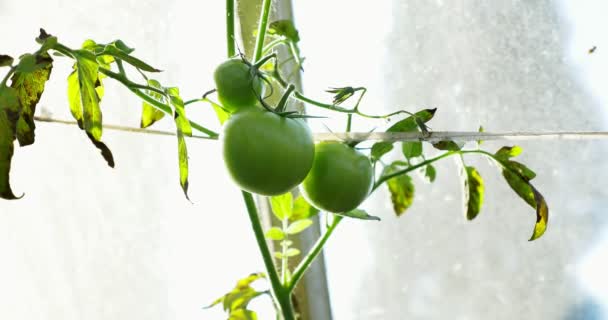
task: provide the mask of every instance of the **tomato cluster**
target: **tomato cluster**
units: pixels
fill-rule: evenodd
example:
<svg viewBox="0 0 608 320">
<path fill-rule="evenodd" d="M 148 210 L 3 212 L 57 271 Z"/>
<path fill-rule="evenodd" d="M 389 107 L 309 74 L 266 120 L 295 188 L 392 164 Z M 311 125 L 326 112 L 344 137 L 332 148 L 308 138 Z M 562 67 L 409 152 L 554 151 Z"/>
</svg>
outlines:
<svg viewBox="0 0 608 320">
<path fill-rule="evenodd" d="M 314 206 L 321 210 L 336 213 L 347 212 L 354 209 L 365 200 L 371 190 L 373 179 L 373 170 L 369 158 L 346 144 L 335 142 L 321 142 L 315 146 L 311 132 L 305 121 L 282 113 L 255 107 L 257 101 L 261 101 L 260 93 L 264 90 L 257 69 L 244 60 L 232 59 L 219 65 L 214 74 L 218 96 L 224 108 L 231 112 L 231 116 L 224 125 L 221 137 L 225 165 L 234 182 L 243 190 L 267 196 L 272 196 L 285 193 L 300 185 L 300 189 L 305 198 Z"/>
</svg>

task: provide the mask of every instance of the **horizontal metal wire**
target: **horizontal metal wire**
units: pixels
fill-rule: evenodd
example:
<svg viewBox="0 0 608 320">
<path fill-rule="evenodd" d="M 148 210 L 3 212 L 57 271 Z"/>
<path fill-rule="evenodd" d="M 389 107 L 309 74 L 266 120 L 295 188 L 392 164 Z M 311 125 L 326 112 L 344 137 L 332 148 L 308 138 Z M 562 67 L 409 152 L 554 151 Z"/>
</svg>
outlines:
<svg viewBox="0 0 608 320">
<path fill-rule="evenodd" d="M 404 141 L 420 141 L 435 142 L 445 140 L 451 140 L 459 142 L 464 142 L 482 140 L 571 140 L 604 139 L 608 138 L 608 131 L 557 131 L 535 132 L 463 132 L 435 131 L 430 133 L 414 132 L 375 132 L 369 133 L 353 132 L 347 133 L 343 132 L 337 133 L 315 133 L 313 138 L 317 141 L 385 141 L 389 142 Z M 176 132 L 150 129 L 144 129 L 132 127 L 106 124 L 103 128 L 113 130 L 158 135 L 175 136 Z M 36 116 L 35 120 L 41 122 L 53 123 L 71 125 L 77 125 L 77 122 Z M 211 138 L 194 134 L 191 138 L 213 140 L 216 138 Z"/>
</svg>

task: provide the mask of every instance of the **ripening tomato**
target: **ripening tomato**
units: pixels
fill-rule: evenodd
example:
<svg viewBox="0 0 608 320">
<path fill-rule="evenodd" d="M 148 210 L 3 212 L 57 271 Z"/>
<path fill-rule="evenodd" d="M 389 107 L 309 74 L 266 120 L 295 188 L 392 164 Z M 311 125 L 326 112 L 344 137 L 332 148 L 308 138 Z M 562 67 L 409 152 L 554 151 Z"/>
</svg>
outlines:
<svg viewBox="0 0 608 320">
<path fill-rule="evenodd" d="M 368 197 L 373 184 L 373 170 L 369 158 L 348 145 L 337 142 L 322 142 L 316 145 L 313 166 L 300 187 L 303 196 L 315 207 L 328 212 L 339 213 L 347 212 L 357 208 Z"/>
<path fill-rule="evenodd" d="M 270 196 L 286 193 L 301 183 L 309 171 L 313 162 L 315 146 L 311 132 L 307 124 L 300 119 L 287 118 L 268 111 L 252 108 L 237 112 L 224 124 L 223 131 L 221 136 L 224 160 L 229 173 L 234 181 L 241 189 L 262 195 Z"/>
<path fill-rule="evenodd" d="M 217 92 L 220 102 L 225 109 L 232 113 L 236 112 L 244 108 L 254 107 L 263 92 L 263 86 L 262 81 L 257 73 L 257 70 L 245 62 L 241 59 L 229 59 L 218 66 L 214 73 L 214 78 Z"/>
</svg>

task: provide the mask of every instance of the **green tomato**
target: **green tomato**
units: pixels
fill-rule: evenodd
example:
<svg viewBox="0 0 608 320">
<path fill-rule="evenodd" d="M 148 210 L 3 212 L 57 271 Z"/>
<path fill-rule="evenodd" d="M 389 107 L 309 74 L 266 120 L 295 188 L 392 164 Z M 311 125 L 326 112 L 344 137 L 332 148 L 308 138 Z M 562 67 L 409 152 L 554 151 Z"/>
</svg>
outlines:
<svg viewBox="0 0 608 320">
<path fill-rule="evenodd" d="M 315 148 L 312 134 L 307 124 L 300 119 L 294 119 L 283 117 L 268 111 L 253 108 L 234 113 L 224 125 L 221 137 L 224 161 L 228 171 L 234 182 L 243 190 L 267 196 L 278 195 L 288 192 L 302 182 L 312 166 Z"/>
<path fill-rule="evenodd" d="M 214 73 L 214 78 L 219 99 L 223 107 L 230 112 L 233 113 L 244 108 L 249 108 L 254 106 L 257 102 L 259 97 L 263 92 L 263 86 L 260 78 L 252 67 L 240 59 L 231 59 L 224 62 L 217 67 Z"/>
<path fill-rule="evenodd" d="M 316 145 L 313 166 L 300 187 L 303 196 L 315 207 L 328 212 L 339 213 L 347 212 L 357 208 L 368 196 L 373 184 L 373 171 L 370 159 L 346 144 L 335 142 L 322 142 Z"/>
</svg>

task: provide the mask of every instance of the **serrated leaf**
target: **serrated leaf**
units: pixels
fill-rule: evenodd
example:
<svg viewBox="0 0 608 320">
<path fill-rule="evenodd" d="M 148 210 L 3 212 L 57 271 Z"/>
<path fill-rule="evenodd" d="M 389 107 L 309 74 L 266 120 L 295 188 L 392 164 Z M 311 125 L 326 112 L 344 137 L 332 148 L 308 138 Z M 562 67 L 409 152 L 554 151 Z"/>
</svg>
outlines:
<svg viewBox="0 0 608 320">
<path fill-rule="evenodd" d="M 283 221 L 283 219 L 288 219 L 291 217 L 293 210 L 293 198 L 292 193 L 288 192 L 278 196 L 274 196 L 270 198 L 272 210 L 275 216 L 278 220 Z"/>
<path fill-rule="evenodd" d="M 265 237 L 271 240 L 273 240 L 277 241 L 282 240 L 285 238 L 285 234 L 284 233 L 280 228 L 276 227 L 272 227 L 265 233 Z"/>
<path fill-rule="evenodd" d="M 425 167 L 425 176 L 431 183 L 435 181 L 436 177 L 436 169 L 430 164 Z"/>
<path fill-rule="evenodd" d="M 517 146 L 504 146 L 495 153 L 495 157 L 501 160 L 507 160 L 510 158 L 516 157 L 521 154 L 523 150 L 521 147 Z"/>
<path fill-rule="evenodd" d="M 304 219 L 302 220 L 298 220 L 290 224 L 285 231 L 288 234 L 292 235 L 297 234 L 303 231 L 309 227 L 313 224 L 313 221 L 309 219 Z"/>
<path fill-rule="evenodd" d="M 274 34 L 283 36 L 295 43 L 299 42 L 300 38 L 299 39 L 299 34 L 292 21 L 290 20 L 278 20 L 270 23 L 268 30 L 268 34 Z"/>
<path fill-rule="evenodd" d="M 104 47 L 102 54 L 107 55 L 113 56 L 115 59 L 119 59 L 143 71 L 150 72 L 161 72 L 161 70 L 155 68 L 141 60 L 116 47 L 114 44 L 110 44 Z"/>
<path fill-rule="evenodd" d="M 293 257 L 299 255 L 301 253 L 300 250 L 299 250 L 295 248 L 289 248 L 285 253 L 283 256 L 286 257 Z"/>
<path fill-rule="evenodd" d="M 483 202 L 484 194 L 484 184 L 482 179 L 478 172 L 475 168 L 471 166 L 465 167 L 466 173 L 465 187 L 467 198 L 465 204 L 466 209 L 465 211 L 467 220 L 472 220 L 480 213 Z"/>
<path fill-rule="evenodd" d="M 377 142 L 372 146 L 371 151 L 371 157 L 372 161 L 376 161 L 380 159 L 383 155 L 389 152 L 393 149 L 393 144 L 389 142 Z"/>
<path fill-rule="evenodd" d="M 17 197 L 12 190 L 10 184 L 10 174 L 11 162 L 14 150 L 14 144 L 16 127 L 16 123 L 19 117 L 19 105 L 16 91 L 10 87 L 0 86 L 0 198 L 8 200 L 18 199 L 23 196 Z"/>
<path fill-rule="evenodd" d="M 403 174 L 388 180 L 386 183 L 388 188 L 391 195 L 391 200 L 393 204 L 394 211 L 397 216 L 401 216 L 412 204 L 414 199 L 415 189 L 414 185 L 410 176 L 406 174 Z M 391 166 L 387 166 L 383 175 L 387 175 L 397 171 L 396 169 Z"/>
<path fill-rule="evenodd" d="M 11 78 L 11 86 L 17 94 L 20 106 L 20 111 L 19 118 L 16 129 L 16 135 L 21 147 L 33 144 L 35 139 L 35 131 L 34 114 L 38 103 L 44 90 L 46 81 L 49 79 L 51 73 L 53 60 L 45 53 L 36 58 L 37 63 L 44 66 L 36 69 L 32 72 L 27 73 L 16 71 Z"/>
<path fill-rule="evenodd" d="M 413 141 L 415 142 L 402 142 L 402 152 L 405 158 L 408 159 L 419 157 L 422 155 L 423 151 L 423 147 L 422 142 L 418 141 Z"/>
<path fill-rule="evenodd" d="M 146 128 L 150 126 L 164 117 L 165 113 L 155 107 L 144 100 L 142 104 L 142 115 L 140 123 L 140 128 Z M 145 93 L 154 99 L 162 103 L 166 103 L 165 97 L 161 94 L 157 92 L 149 90 L 147 89 Z M 162 87 L 158 81 L 153 79 L 148 79 L 148 86 L 163 90 Z"/>
<path fill-rule="evenodd" d="M 179 131 L 183 134 L 187 136 L 192 136 L 192 129 L 189 121 L 186 115 L 184 104 L 182 99 L 179 93 L 179 89 L 175 87 L 170 88 L 166 88 L 165 92 L 169 95 L 169 103 L 173 106 L 174 110 L 174 119 L 177 127 Z"/>
<path fill-rule="evenodd" d="M 185 197 L 189 200 L 188 191 L 189 184 L 188 177 L 189 173 L 188 160 L 187 146 L 186 145 L 185 138 L 182 132 L 178 128 L 177 132 L 178 146 L 178 156 L 179 168 L 180 184 L 184 193 Z"/>
<path fill-rule="evenodd" d="M 295 221 L 299 220 L 306 219 L 313 217 L 319 213 L 318 209 L 310 205 L 302 195 L 301 195 L 296 198 L 293 204 L 293 210 L 291 215 L 290 220 Z"/>
<path fill-rule="evenodd" d="M 0 54 L 0 67 L 9 67 L 13 65 L 14 60 L 11 56 L 2 54 Z"/>
<path fill-rule="evenodd" d="M 340 213 L 337 215 L 363 220 L 374 220 L 379 221 L 382 220 L 378 217 L 370 215 L 365 211 L 360 209 L 356 209 L 345 213 Z"/>
<path fill-rule="evenodd" d="M 457 151 L 461 150 L 464 145 L 464 143 L 458 143 L 454 141 L 450 140 L 443 140 L 438 142 L 432 143 L 433 147 L 434 147 L 439 150 L 448 151 Z"/>
</svg>

